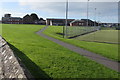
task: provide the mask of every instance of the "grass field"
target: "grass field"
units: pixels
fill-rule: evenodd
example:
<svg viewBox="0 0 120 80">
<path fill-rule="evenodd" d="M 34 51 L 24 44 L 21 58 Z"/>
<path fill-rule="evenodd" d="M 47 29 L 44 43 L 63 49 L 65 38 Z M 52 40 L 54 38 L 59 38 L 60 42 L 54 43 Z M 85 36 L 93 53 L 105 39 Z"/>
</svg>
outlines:
<svg viewBox="0 0 120 80">
<path fill-rule="evenodd" d="M 14 51 L 17 56 L 21 58 L 22 61 L 25 65 L 30 71 L 35 78 L 51 78 L 49 77 L 56 78 L 111 78 L 118 77 L 118 72 L 116 72 L 101 65 L 78 54 L 71 51 L 55 43 L 44 38 L 34 33 L 39 30 L 45 26 L 35 25 L 26 25 L 20 24 L 22 25 L 8 24 L 3 24 L 3 30 L 2 28 L 3 35 L 2 35 L 9 43 L 9 44 Z"/>
<path fill-rule="evenodd" d="M 79 40 L 92 41 L 102 42 L 113 43 L 118 43 L 118 30 L 101 30 L 99 31 L 98 31 L 88 34 L 75 38 Z"/>
<path fill-rule="evenodd" d="M 120 61 L 118 57 L 118 45 L 116 44 L 111 44 L 103 43 L 91 42 L 81 41 L 77 39 L 65 39 L 62 37 L 64 36 L 57 33 L 62 33 L 63 28 L 61 27 L 63 26 L 51 26 L 47 28 L 44 33 L 52 37 L 59 39 L 63 41 L 77 46 L 88 50 L 96 53 L 109 58 L 117 61 L 119 60 Z M 111 38 L 112 42 L 114 39 Z M 109 33 L 111 34 L 110 31 Z M 109 37 L 111 36 L 110 34 Z M 101 34 L 103 34 L 102 32 Z M 103 36 L 105 36 L 104 34 Z M 114 37 L 116 37 L 115 35 Z"/>
<path fill-rule="evenodd" d="M 67 35 L 66 33 L 67 37 L 73 37 L 77 35 L 79 35 L 93 31 L 98 30 L 100 28 L 98 27 L 87 27 L 83 26 L 85 27 L 72 26 L 73 27 L 69 26 L 67 28 Z"/>
<path fill-rule="evenodd" d="M 110 27 L 112 28 L 108 27 L 101 27 L 101 30 L 116 30 L 116 28 L 114 27 Z"/>
</svg>

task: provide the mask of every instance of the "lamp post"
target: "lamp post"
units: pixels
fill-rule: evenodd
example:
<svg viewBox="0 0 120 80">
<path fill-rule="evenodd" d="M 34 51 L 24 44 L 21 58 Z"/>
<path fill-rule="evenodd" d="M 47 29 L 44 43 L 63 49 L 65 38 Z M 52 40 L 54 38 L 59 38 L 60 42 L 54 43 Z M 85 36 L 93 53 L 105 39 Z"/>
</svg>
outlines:
<svg viewBox="0 0 120 80">
<path fill-rule="evenodd" d="M 95 8 L 95 19 L 94 26 L 96 26 L 96 9 L 98 8 Z"/>
<path fill-rule="evenodd" d="M 88 26 L 89 23 L 88 23 L 89 11 L 89 1 L 91 0 L 88 0 L 87 3 L 87 28 Z"/>
<path fill-rule="evenodd" d="M 120 0 L 118 3 L 118 23 L 117 27 L 120 27 Z"/>
<path fill-rule="evenodd" d="M 66 0 L 66 11 L 65 15 L 66 15 L 65 25 L 63 31 L 64 31 L 63 34 L 64 38 L 67 38 L 67 26 L 68 20 L 67 22 L 68 16 L 68 0 Z"/>
<path fill-rule="evenodd" d="M 98 16 L 99 14 L 99 19 L 98 26 L 100 26 L 100 21 L 101 13 L 99 11 Z"/>
<path fill-rule="evenodd" d="M 95 16 L 94 27 L 96 27 L 96 7 L 95 10 Z M 94 33 L 94 36 L 93 37 L 95 42 L 95 31 Z"/>
</svg>

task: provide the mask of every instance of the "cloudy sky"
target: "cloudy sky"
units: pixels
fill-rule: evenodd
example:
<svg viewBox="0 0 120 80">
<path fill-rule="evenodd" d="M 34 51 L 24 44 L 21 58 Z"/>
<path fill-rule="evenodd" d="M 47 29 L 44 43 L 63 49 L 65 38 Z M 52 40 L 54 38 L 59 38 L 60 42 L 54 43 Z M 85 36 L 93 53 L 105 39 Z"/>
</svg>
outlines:
<svg viewBox="0 0 120 80">
<path fill-rule="evenodd" d="M 35 13 L 38 14 L 39 17 L 48 18 L 65 18 L 65 9 L 66 3 L 65 1 L 67 0 L 12 0 L 6 1 L 8 0 L 4 0 L 0 2 L 0 13 L 1 11 L 0 16 L 1 17 L 6 13 L 11 13 L 12 15 L 13 16 L 18 17 L 22 17 L 27 14 Z M 118 21 L 118 1 L 120 0 L 90 0 L 89 3 L 89 17 L 90 19 L 102 22 L 110 22 L 117 23 Z M 69 0 L 69 13 L 68 18 L 75 19 L 83 19 L 87 18 L 87 0 Z M 96 17 L 95 15 L 96 12 Z M 95 9 L 96 7 L 96 11 Z"/>
</svg>

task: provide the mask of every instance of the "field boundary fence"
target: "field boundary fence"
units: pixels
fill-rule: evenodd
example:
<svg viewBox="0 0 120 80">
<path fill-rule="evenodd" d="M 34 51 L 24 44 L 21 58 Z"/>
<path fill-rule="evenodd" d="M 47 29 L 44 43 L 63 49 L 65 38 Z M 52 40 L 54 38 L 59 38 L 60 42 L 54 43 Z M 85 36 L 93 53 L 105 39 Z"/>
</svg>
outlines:
<svg viewBox="0 0 120 80">
<path fill-rule="evenodd" d="M 67 34 L 64 35 L 68 38 L 72 38 L 82 35 L 86 34 L 100 30 L 101 27 L 99 26 L 87 26 L 89 27 L 85 26 L 67 26 L 64 32 Z M 66 31 L 67 32 L 65 32 L 65 31 Z"/>
</svg>

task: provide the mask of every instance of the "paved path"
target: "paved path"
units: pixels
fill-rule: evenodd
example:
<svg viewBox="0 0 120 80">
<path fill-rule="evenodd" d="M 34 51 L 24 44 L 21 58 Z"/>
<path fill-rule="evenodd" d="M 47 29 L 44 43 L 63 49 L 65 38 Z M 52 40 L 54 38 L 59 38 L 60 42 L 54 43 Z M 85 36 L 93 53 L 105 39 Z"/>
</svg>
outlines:
<svg viewBox="0 0 120 80">
<path fill-rule="evenodd" d="M 52 41 L 60 45 L 73 51 L 80 54 L 81 55 L 86 56 L 86 57 L 95 61 L 101 64 L 102 64 L 107 67 L 116 71 L 120 72 L 120 69 L 118 69 L 118 65 L 120 68 L 120 63 L 117 62 L 109 59 L 98 54 L 96 54 L 94 53 L 83 49 L 70 44 L 66 43 L 54 38 L 48 36 L 42 33 L 47 27 L 48 26 L 45 27 L 36 33 L 39 35 L 45 38 L 47 38 L 47 39 Z"/>
</svg>

